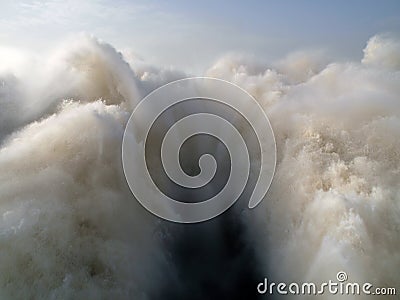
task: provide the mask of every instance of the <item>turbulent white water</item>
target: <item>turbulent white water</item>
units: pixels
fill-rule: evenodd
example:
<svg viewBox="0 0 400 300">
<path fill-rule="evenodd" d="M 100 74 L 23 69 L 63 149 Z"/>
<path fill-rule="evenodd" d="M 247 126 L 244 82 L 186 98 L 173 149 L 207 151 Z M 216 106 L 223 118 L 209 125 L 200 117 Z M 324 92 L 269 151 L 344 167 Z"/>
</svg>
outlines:
<svg viewBox="0 0 400 300">
<path fill-rule="evenodd" d="M 282 62 L 278 69 L 253 72 L 252 67 L 237 61 L 222 61 L 209 70 L 209 75 L 224 77 L 246 88 L 260 101 L 269 114 L 278 144 L 278 164 L 274 182 L 262 210 L 258 210 L 257 226 L 262 226 L 265 230 L 255 237 L 259 242 L 263 234 L 265 245 L 259 248 L 259 254 L 265 258 L 270 279 L 300 282 L 310 281 L 323 282 L 334 279 L 336 272 L 343 270 L 347 272 L 351 282 L 372 282 L 377 286 L 397 286 L 400 279 L 400 74 L 400 43 L 385 36 L 375 36 L 369 40 L 362 63 L 332 63 L 325 66 L 318 65 L 305 54 L 297 54 Z"/>
<path fill-rule="evenodd" d="M 0 57 L 0 298 L 102 298 L 144 298 L 147 290 L 157 288 L 158 265 L 164 263 L 166 253 L 153 235 L 157 220 L 150 216 L 132 199 L 123 177 L 120 151 L 124 125 L 134 105 L 148 92 L 164 83 L 183 77 L 184 73 L 149 66 L 126 53 L 122 55 L 109 45 L 90 37 L 81 36 L 67 42 L 50 56 L 40 57 L 22 54 L 11 59 L 7 52 Z M 352 281 L 369 282 L 382 286 L 397 286 L 400 277 L 400 42 L 392 37 L 374 36 L 367 44 L 362 62 L 334 63 L 326 64 L 319 54 L 298 52 L 268 67 L 231 56 L 221 60 L 208 70 L 206 75 L 230 80 L 244 88 L 256 97 L 269 115 L 277 140 L 278 160 L 275 178 L 268 195 L 261 207 L 249 212 L 248 239 L 256 242 L 258 258 L 266 276 L 273 280 L 318 282 L 335 278 L 337 271 L 345 270 Z"/>
</svg>

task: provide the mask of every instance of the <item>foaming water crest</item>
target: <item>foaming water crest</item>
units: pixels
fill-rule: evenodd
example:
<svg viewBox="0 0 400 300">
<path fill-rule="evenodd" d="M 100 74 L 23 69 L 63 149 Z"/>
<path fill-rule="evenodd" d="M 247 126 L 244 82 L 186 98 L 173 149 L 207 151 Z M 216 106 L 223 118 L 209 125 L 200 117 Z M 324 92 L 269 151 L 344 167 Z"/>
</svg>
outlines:
<svg viewBox="0 0 400 300">
<path fill-rule="evenodd" d="M 255 238 L 259 243 L 258 254 L 264 258 L 266 272 L 270 279 L 300 282 L 313 281 L 318 283 L 333 279 L 338 271 L 345 270 L 353 282 L 371 282 L 379 286 L 396 286 L 400 278 L 399 266 L 400 262 L 400 201 L 399 187 L 400 177 L 400 83 L 398 41 L 376 35 L 368 42 L 362 63 L 332 63 L 315 72 L 314 64 L 291 62 L 304 69 L 298 70 L 293 74 L 303 73 L 305 77 L 297 83 L 286 79 L 291 75 L 268 69 L 255 75 L 246 72 L 246 65 L 235 64 L 227 73 L 226 64 L 211 68 L 209 74 L 231 80 L 249 91 L 261 102 L 268 113 L 277 138 L 278 158 L 276 174 L 263 208 L 257 211 L 258 217 L 254 223 L 259 231 Z"/>
<path fill-rule="evenodd" d="M 138 213 L 139 205 L 131 199 L 131 194 L 125 182 L 121 164 L 121 148 L 123 132 L 131 108 L 140 98 L 134 73 L 119 53 L 110 46 L 90 37 L 80 37 L 66 48 L 66 44 L 48 59 L 41 58 L 29 63 L 34 68 L 23 72 L 12 72 L 12 68 L 2 75 L 1 96 L 1 131 L 2 146 L 0 150 L 0 236 L 1 252 L 0 299 L 55 298 L 104 299 L 114 297 L 126 299 L 143 294 L 146 284 L 143 279 L 148 276 L 152 264 L 145 261 L 155 247 L 152 237 L 156 221 L 143 212 Z M 160 251 L 150 260 L 162 260 Z"/>
</svg>

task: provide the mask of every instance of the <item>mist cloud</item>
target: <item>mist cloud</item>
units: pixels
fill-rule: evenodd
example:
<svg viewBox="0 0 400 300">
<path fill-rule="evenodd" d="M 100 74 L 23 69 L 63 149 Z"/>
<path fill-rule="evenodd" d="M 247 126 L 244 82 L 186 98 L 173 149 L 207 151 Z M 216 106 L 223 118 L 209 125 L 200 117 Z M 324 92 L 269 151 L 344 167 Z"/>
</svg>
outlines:
<svg viewBox="0 0 400 300">
<path fill-rule="evenodd" d="M 150 216 L 132 198 L 123 176 L 120 154 L 123 129 L 132 109 L 144 95 L 162 84 L 187 76 L 184 72 L 148 65 L 127 51 L 120 53 L 111 46 L 90 36 L 80 36 L 67 42 L 47 57 L 24 57 L 24 63 L 11 65 L 0 72 L 0 210 L 1 214 L 0 225 L 0 294 L 6 298 L 25 298 L 32 294 L 38 298 L 145 298 L 151 289 L 158 289 L 154 279 L 158 277 L 167 252 L 158 243 L 162 238 L 153 235 L 157 230 L 157 219 Z M 320 54 L 298 52 L 270 65 L 229 55 L 209 68 L 206 75 L 225 79 L 234 82 L 252 94 L 267 112 L 276 136 L 278 155 L 276 175 L 269 193 L 262 206 L 249 212 L 247 240 L 255 242 L 259 262 L 271 280 L 318 281 L 333 279 L 338 270 L 346 270 L 353 281 L 369 281 L 379 285 L 395 286 L 400 278 L 399 193 L 400 171 L 400 128 L 399 41 L 392 37 L 376 36 L 370 39 L 364 51 L 362 62 L 331 63 Z M 2 55 L 3 67 L 7 62 L 7 57 Z"/>
</svg>

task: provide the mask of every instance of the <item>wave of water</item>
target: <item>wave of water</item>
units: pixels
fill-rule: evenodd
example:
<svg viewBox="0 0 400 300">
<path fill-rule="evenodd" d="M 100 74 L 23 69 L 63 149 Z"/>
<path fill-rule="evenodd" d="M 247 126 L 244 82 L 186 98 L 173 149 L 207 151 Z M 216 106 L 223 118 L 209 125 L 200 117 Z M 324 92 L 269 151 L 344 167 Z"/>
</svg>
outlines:
<svg viewBox="0 0 400 300">
<path fill-rule="evenodd" d="M 172 231 L 165 233 L 156 218 L 149 216 L 132 198 L 123 176 L 120 153 L 123 130 L 132 108 L 147 93 L 162 84 L 186 76 L 183 72 L 149 66 L 126 53 L 121 54 L 111 46 L 92 37 L 83 36 L 67 42 L 50 56 L 42 57 L 24 54 L 19 57 L 1 56 L 0 78 L 0 298 L 111 298 L 150 297 L 160 279 L 175 269 L 163 242 Z M 400 47 L 397 39 L 385 36 L 374 36 L 367 44 L 362 62 L 334 63 L 314 53 L 298 52 L 269 66 L 233 56 L 224 57 L 208 70 L 206 75 L 230 80 L 249 91 L 260 103 L 267 112 L 276 136 L 278 155 L 276 174 L 269 193 L 262 206 L 253 211 L 246 211 L 239 220 L 247 227 L 240 237 L 254 247 L 262 274 L 276 280 L 322 282 L 333 278 L 339 270 L 345 270 L 353 281 L 367 281 L 384 286 L 395 286 L 400 280 L 400 247 Z M 210 231 L 221 230 L 212 226 L 227 226 L 217 223 L 210 226 Z"/>
</svg>

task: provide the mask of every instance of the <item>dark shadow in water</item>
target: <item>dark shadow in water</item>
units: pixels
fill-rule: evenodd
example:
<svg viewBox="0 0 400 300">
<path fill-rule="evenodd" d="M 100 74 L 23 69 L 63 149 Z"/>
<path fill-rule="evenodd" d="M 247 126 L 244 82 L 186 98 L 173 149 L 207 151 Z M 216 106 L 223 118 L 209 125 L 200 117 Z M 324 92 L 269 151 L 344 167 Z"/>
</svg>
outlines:
<svg viewBox="0 0 400 300">
<path fill-rule="evenodd" d="M 245 218 L 241 218 L 241 212 L 247 209 L 248 202 L 255 185 L 260 169 L 260 148 L 255 134 L 248 122 L 237 112 L 222 105 L 216 105 L 212 101 L 195 99 L 188 101 L 174 110 L 164 114 L 154 123 L 149 135 L 149 142 L 146 147 L 146 155 L 150 174 L 157 174 L 153 178 L 165 193 L 180 201 L 189 202 L 203 201 L 218 193 L 225 184 L 229 176 L 230 166 L 230 159 L 229 155 L 215 138 L 197 136 L 187 141 L 180 154 L 181 166 L 190 176 L 198 173 L 198 158 L 205 153 L 217 153 L 216 159 L 218 164 L 217 173 L 207 188 L 194 191 L 178 187 L 169 180 L 161 167 L 160 152 L 162 138 L 169 127 L 177 120 L 185 116 L 187 111 L 193 112 L 212 112 L 235 124 L 248 145 L 252 171 L 243 193 L 235 205 L 221 215 L 211 220 L 197 224 L 177 224 L 161 220 L 159 229 L 161 233 L 162 241 L 160 246 L 167 257 L 168 265 L 160 268 L 158 274 L 164 274 L 164 278 L 155 286 L 148 291 L 149 298 L 154 300 L 201 299 L 268 299 L 257 293 L 257 284 L 263 280 L 265 276 L 256 255 L 244 222 Z"/>
</svg>

